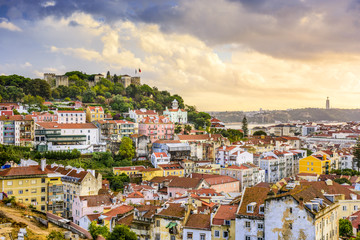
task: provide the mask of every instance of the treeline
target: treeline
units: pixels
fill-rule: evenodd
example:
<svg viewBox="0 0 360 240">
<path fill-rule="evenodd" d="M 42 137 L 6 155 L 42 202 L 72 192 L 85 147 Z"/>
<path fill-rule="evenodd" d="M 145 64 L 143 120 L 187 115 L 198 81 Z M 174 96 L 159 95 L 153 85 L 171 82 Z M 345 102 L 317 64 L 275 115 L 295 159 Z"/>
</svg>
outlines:
<svg viewBox="0 0 360 240">
<path fill-rule="evenodd" d="M 47 100 L 52 101 L 56 99 L 63 100 L 80 100 L 85 103 L 93 103 L 103 105 L 107 113 L 113 111 L 113 115 L 119 114 L 121 119 L 122 113 L 126 112 L 130 109 L 138 109 L 143 108 L 155 110 L 161 113 L 166 107 L 170 108 L 174 99 L 178 101 L 179 107 L 188 111 L 188 116 L 189 122 L 193 123 L 196 129 L 210 127 L 210 115 L 204 112 L 197 112 L 195 106 L 189 106 L 185 105 L 183 98 L 176 94 L 172 95 L 169 91 L 162 91 L 155 87 L 151 87 L 145 84 L 141 85 L 130 85 L 126 89 L 120 81 L 121 76 L 107 74 L 106 78 L 102 78 L 94 87 L 89 87 L 89 81 L 94 81 L 94 74 L 90 75 L 77 71 L 64 73 L 69 77 L 69 86 L 60 86 L 52 89 L 50 85 L 47 81 L 40 79 L 32 79 L 17 75 L 0 76 L 0 100 L 10 102 L 16 102 L 20 101 L 27 105 L 31 106 L 30 111 L 35 111 L 39 110 L 43 111 L 48 109 L 42 103 Z M 109 110 L 108 106 L 112 107 Z"/>
</svg>

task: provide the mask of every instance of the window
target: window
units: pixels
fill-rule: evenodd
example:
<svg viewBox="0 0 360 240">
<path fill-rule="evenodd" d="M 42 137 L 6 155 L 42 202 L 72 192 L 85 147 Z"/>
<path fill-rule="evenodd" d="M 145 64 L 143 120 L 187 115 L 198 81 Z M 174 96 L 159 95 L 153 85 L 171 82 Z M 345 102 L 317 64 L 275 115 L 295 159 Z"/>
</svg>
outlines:
<svg viewBox="0 0 360 240">
<path fill-rule="evenodd" d="M 309 165 L 309 162 L 307 162 L 307 165 Z"/>
<path fill-rule="evenodd" d="M 258 223 L 258 229 L 263 229 L 263 223 Z"/>
<path fill-rule="evenodd" d="M 245 239 L 246 240 L 251 240 L 251 237 L 250 236 L 246 236 Z"/>
<path fill-rule="evenodd" d="M 246 221 L 245 223 L 245 227 L 250 228 L 251 224 L 250 226 L 250 221 Z"/>
<path fill-rule="evenodd" d="M 37 191 L 34 187 L 32 190 L 31 188 L 31 193 L 36 193 Z"/>
<path fill-rule="evenodd" d="M 18 184 L 21 185 L 23 185 L 23 181 L 21 180 L 19 180 Z"/>
<path fill-rule="evenodd" d="M 19 190 L 18 192 L 19 194 L 23 194 L 23 190 Z"/>
<path fill-rule="evenodd" d="M 225 220 L 225 225 L 230 225 L 231 221 L 230 223 L 230 220 Z"/>
<path fill-rule="evenodd" d="M 45 205 L 42 205 L 41 207 L 41 211 L 45 211 Z"/>
<path fill-rule="evenodd" d="M 31 184 L 36 184 L 37 182 L 37 180 L 31 180 Z"/>
<path fill-rule="evenodd" d="M 248 213 L 252 213 L 253 211 L 253 206 L 252 205 L 248 205 L 247 207 L 247 211 Z"/>
<path fill-rule="evenodd" d="M 292 229 L 292 223 L 289 223 L 289 229 Z"/>
<path fill-rule="evenodd" d="M 343 211 L 346 211 L 347 210 L 347 206 L 343 206 Z"/>
<path fill-rule="evenodd" d="M 259 213 L 264 213 L 264 205 L 260 205 L 259 209 Z"/>
<path fill-rule="evenodd" d="M 175 240 L 175 236 L 173 235 L 171 235 L 171 240 Z"/>
<path fill-rule="evenodd" d="M 7 191 L 7 195 L 12 195 L 13 193 L 13 191 Z"/>
<path fill-rule="evenodd" d="M 257 240 L 263 240 L 263 238 L 262 237 L 258 237 Z"/>
<path fill-rule="evenodd" d="M 292 215 L 292 207 L 290 207 L 289 210 Z"/>
<path fill-rule="evenodd" d="M 309 171 L 309 168 L 307 168 L 307 171 Z"/>
<path fill-rule="evenodd" d="M 205 239 L 205 234 L 200 234 L 200 240 L 205 240 L 206 238 Z"/>
<path fill-rule="evenodd" d="M 13 184 L 13 182 L 11 181 L 7 181 L 7 185 L 10 186 L 14 185 Z"/>
<path fill-rule="evenodd" d="M 45 183 L 45 178 L 42 178 L 41 181 L 41 183 Z"/>
<path fill-rule="evenodd" d="M 193 239 L 193 234 L 194 233 L 191 232 L 187 233 L 187 239 Z"/>
<path fill-rule="evenodd" d="M 358 206 L 354 206 L 354 210 L 357 211 L 358 210 Z"/>
<path fill-rule="evenodd" d="M 227 231 L 223 231 L 223 238 L 228 238 L 228 232 Z"/>
<path fill-rule="evenodd" d="M 219 236 L 220 238 L 220 231 L 216 230 L 215 229 L 214 236 L 218 238 Z"/>
<path fill-rule="evenodd" d="M 160 227 L 160 220 L 156 220 L 156 227 Z"/>
<path fill-rule="evenodd" d="M 41 190 L 42 193 L 46 192 L 45 187 L 42 187 Z"/>
<path fill-rule="evenodd" d="M 161 234 L 157 233 L 155 235 L 155 240 L 160 240 L 160 235 Z"/>
<path fill-rule="evenodd" d="M 42 203 L 43 202 L 45 201 L 45 197 L 43 195 L 41 198 Z"/>
</svg>

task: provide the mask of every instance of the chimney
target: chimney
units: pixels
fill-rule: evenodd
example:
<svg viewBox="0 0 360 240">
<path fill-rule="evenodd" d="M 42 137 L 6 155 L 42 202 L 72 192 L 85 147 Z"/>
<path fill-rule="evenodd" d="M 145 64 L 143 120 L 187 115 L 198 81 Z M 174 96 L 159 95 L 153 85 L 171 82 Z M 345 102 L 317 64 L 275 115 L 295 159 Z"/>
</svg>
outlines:
<svg viewBox="0 0 360 240">
<path fill-rule="evenodd" d="M 326 161 L 327 159 L 325 153 L 323 156 L 323 160 Z"/>
<path fill-rule="evenodd" d="M 41 159 L 41 170 L 44 171 L 46 166 L 46 159 Z"/>
</svg>

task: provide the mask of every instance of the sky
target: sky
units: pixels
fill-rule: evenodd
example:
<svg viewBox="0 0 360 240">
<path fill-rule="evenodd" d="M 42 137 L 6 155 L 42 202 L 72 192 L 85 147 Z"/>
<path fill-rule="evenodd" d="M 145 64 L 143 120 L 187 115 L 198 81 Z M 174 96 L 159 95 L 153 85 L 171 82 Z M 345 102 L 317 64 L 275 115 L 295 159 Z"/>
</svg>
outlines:
<svg viewBox="0 0 360 240">
<path fill-rule="evenodd" d="M 195 105 L 201 111 L 245 111 L 263 109 L 281 109 L 315 107 L 325 107 L 326 96 L 330 98 L 331 108 L 359 108 L 360 90 L 360 0 L 177 0 L 49 0 L 0 0 L 0 73 L 5 75 L 16 74 L 34 78 L 42 78 L 44 72 L 63 74 L 68 71 L 78 70 L 89 74 L 103 73 L 135 75 L 135 69 L 141 68 L 140 76 L 143 83 L 182 96 L 188 105 Z"/>
</svg>

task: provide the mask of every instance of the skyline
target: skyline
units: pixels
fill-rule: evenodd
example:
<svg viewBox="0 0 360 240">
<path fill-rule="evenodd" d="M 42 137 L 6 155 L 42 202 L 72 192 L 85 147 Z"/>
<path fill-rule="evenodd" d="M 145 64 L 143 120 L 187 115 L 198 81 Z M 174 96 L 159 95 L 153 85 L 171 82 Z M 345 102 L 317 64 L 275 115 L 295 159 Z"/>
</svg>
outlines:
<svg viewBox="0 0 360 240">
<path fill-rule="evenodd" d="M 101 4 L 97 1 L 85 1 L 66 0 L 62 1 L 15 1 L 0 4 L 0 50 L 2 54 L 0 61 L 0 74 L 17 74 L 33 78 L 38 77 L 42 78 L 44 72 L 52 72 L 62 74 L 68 71 L 78 70 L 88 73 L 105 73 L 109 70 L 113 74 L 134 74 L 134 69 L 142 68 L 141 82 L 181 95 L 187 104 L 197 106 L 200 111 L 246 111 L 257 110 L 261 108 L 275 110 L 294 108 L 325 107 L 326 96 L 330 97 L 332 108 L 357 108 L 360 83 L 360 71 L 358 67 L 360 60 L 358 40 L 360 36 L 358 16 L 360 12 L 360 2 L 355 0 L 335 1 L 308 1 L 304 0 L 285 2 L 278 0 L 265 1 L 261 0 L 251 1 L 245 0 L 187 1 L 107 1 Z"/>
</svg>

